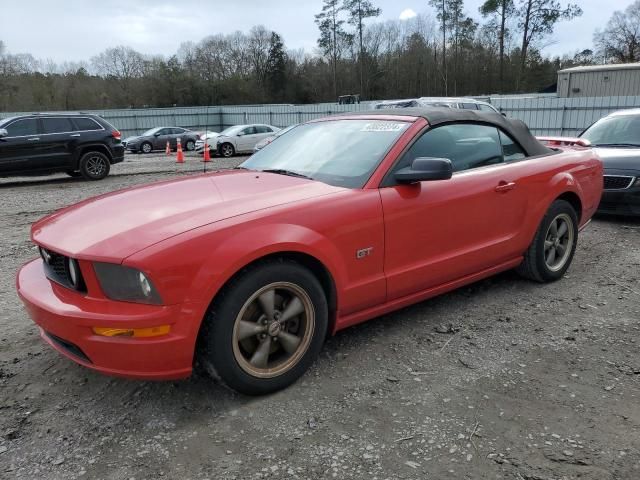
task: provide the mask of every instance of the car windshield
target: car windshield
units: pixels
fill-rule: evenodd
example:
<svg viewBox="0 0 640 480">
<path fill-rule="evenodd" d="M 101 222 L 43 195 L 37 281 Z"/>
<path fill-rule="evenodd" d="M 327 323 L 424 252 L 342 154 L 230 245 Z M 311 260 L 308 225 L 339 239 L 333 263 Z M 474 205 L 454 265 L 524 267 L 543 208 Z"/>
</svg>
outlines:
<svg viewBox="0 0 640 480">
<path fill-rule="evenodd" d="M 607 146 L 632 147 L 636 146 L 640 147 L 640 115 L 621 115 L 604 118 L 598 121 L 581 134 L 581 138 L 587 139 L 595 146 Z"/>
<path fill-rule="evenodd" d="M 226 129 L 221 132 L 220 135 L 228 136 L 232 136 L 235 135 L 242 130 L 246 126 L 234 126 Z"/>
<path fill-rule="evenodd" d="M 160 130 L 161 130 L 162 127 L 155 127 L 143 133 L 142 136 L 151 136 L 153 135 Z"/>
<path fill-rule="evenodd" d="M 385 155 L 399 137 L 408 127 L 409 123 L 399 121 L 377 120 L 363 120 L 339 120 L 315 122 L 298 126 L 264 149 L 256 153 L 239 167 L 262 171 L 273 170 L 277 173 L 308 177 L 331 185 L 349 188 L 362 188 Z"/>
</svg>

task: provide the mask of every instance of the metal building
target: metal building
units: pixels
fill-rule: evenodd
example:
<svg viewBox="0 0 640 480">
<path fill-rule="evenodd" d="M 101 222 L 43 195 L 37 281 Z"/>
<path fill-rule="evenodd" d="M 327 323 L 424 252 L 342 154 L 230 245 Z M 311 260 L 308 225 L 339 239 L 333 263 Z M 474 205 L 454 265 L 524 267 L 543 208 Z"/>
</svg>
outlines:
<svg viewBox="0 0 640 480">
<path fill-rule="evenodd" d="M 557 89 L 558 97 L 567 98 L 618 96 L 640 96 L 640 63 L 631 63 L 629 64 L 618 64 L 574 67 L 558 71 L 558 84 Z"/>
</svg>

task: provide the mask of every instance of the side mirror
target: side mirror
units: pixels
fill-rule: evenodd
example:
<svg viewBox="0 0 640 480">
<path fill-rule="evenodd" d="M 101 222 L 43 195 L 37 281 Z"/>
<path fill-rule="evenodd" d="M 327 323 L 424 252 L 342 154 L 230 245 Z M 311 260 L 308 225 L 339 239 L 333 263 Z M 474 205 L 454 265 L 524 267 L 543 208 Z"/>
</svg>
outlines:
<svg viewBox="0 0 640 480">
<path fill-rule="evenodd" d="M 406 167 L 401 169 L 395 173 L 395 178 L 398 183 L 406 184 L 415 183 L 423 181 L 444 180 L 451 179 L 453 172 L 453 165 L 449 159 L 443 158 L 420 157 L 415 159 L 410 167 Z"/>
<path fill-rule="evenodd" d="M 157 132 L 153 134 L 155 135 L 153 136 L 157 137 L 161 136 L 161 133 L 159 132 Z"/>
<path fill-rule="evenodd" d="M 0 128 L 0 138 L 8 136 L 8 131 L 5 129 L 4 128 Z"/>
<path fill-rule="evenodd" d="M 245 132 L 240 132 L 236 135 L 239 137 L 246 135 L 243 133 Z"/>
</svg>

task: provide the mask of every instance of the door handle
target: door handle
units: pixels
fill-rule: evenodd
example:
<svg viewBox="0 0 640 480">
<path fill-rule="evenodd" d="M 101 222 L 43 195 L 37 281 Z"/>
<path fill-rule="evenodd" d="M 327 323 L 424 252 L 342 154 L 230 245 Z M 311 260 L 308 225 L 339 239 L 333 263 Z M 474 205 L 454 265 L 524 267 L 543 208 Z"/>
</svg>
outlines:
<svg viewBox="0 0 640 480">
<path fill-rule="evenodd" d="M 79 134 L 71 134 L 70 137 L 78 137 L 82 136 L 78 133 Z"/>
<path fill-rule="evenodd" d="M 501 181 L 495 188 L 496 193 L 497 192 L 507 192 L 514 189 L 516 187 L 516 183 L 514 182 L 509 182 Z"/>
<path fill-rule="evenodd" d="M 26 140 L 31 141 L 37 141 L 41 139 L 38 137 L 31 137 Z"/>
</svg>

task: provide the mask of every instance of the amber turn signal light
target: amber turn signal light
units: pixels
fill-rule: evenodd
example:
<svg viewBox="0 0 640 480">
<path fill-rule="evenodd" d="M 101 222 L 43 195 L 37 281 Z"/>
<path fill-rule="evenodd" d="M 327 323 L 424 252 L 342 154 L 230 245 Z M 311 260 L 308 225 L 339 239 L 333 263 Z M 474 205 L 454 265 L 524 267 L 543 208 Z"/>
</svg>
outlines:
<svg viewBox="0 0 640 480">
<path fill-rule="evenodd" d="M 93 332 L 97 335 L 109 337 L 131 337 L 138 338 L 153 337 L 165 335 L 170 332 L 170 325 L 159 326 L 144 328 L 135 328 L 131 329 L 102 327 L 93 327 Z"/>
</svg>

